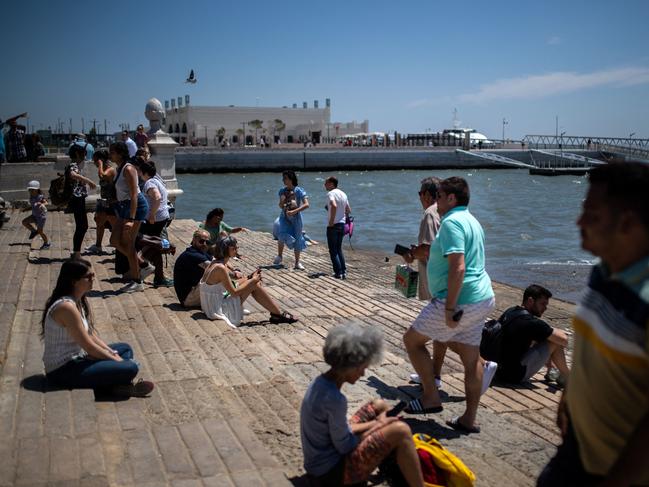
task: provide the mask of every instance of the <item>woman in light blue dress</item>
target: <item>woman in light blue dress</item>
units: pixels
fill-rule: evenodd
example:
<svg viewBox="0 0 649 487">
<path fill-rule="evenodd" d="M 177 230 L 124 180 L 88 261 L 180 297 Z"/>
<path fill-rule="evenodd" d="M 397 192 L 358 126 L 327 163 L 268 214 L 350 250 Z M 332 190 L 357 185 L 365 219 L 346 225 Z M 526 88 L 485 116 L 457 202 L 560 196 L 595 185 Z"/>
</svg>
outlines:
<svg viewBox="0 0 649 487">
<path fill-rule="evenodd" d="M 283 250 L 285 245 L 290 249 L 294 251 L 295 257 L 294 269 L 299 270 L 304 270 L 304 267 L 300 261 L 300 254 L 306 247 L 306 242 L 303 235 L 301 212 L 309 208 L 308 198 L 305 190 L 298 186 L 298 181 L 294 171 L 288 170 L 283 172 L 283 182 L 285 186 L 279 192 L 279 206 L 282 210 L 278 220 L 278 224 L 275 233 L 278 243 L 278 254 L 272 264 L 281 266 L 283 258 Z"/>
</svg>

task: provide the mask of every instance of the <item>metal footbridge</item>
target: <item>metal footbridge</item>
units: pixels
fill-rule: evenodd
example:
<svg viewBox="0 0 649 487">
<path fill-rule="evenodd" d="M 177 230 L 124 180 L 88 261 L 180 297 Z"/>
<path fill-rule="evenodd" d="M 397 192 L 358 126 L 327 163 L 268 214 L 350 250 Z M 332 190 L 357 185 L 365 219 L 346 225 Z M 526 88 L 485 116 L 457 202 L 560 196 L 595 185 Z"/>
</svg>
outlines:
<svg viewBox="0 0 649 487">
<path fill-rule="evenodd" d="M 549 157 L 551 161 L 555 159 L 565 160 L 580 163 L 582 167 L 588 167 L 605 164 L 607 163 L 601 160 L 569 152 L 546 151 L 546 150 L 531 149 L 532 156 L 537 155 L 545 156 L 546 160 Z M 541 165 L 535 163 L 536 166 Z"/>
<path fill-rule="evenodd" d="M 486 152 L 482 151 L 474 152 L 461 149 L 456 149 L 456 153 L 460 154 L 479 158 L 485 160 L 487 160 L 500 165 L 508 165 L 513 167 L 524 168 L 534 168 L 535 166 L 510 158 L 494 153 L 490 152 Z"/>
<path fill-rule="evenodd" d="M 606 152 L 624 155 L 634 159 L 649 160 L 649 139 L 643 138 L 635 138 L 632 134 L 628 137 L 576 136 L 561 134 L 563 135 L 526 135 L 521 142 L 527 145 L 529 149 L 561 149 L 565 150 L 578 149 L 591 151 Z"/>
</svg>

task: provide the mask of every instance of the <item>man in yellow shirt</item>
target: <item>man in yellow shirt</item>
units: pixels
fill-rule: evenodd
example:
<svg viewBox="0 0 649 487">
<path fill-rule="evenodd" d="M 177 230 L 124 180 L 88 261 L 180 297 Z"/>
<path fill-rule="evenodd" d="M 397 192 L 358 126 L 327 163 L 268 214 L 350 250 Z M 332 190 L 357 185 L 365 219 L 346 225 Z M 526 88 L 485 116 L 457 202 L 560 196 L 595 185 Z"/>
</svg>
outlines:
<svg viewBox="0 0 649 487">
<path fill-rule="evenodd" d="M 611 163 L 596 168 L 590 172 L 590 187 L 577 223 L 581 231 L 582 247 L 602 259 L 593 269 L 586 292 L 577 309 L 573 321 L 575 336 L 573 364 L 565 391 L 560 402 L 557 422 L 563 437 L 563 443 L 538 480 L 538 486 L 624 486 L 649 485 L 648 446 L 649 438 L 649 164 L 633 163 Z"/>
</svg>

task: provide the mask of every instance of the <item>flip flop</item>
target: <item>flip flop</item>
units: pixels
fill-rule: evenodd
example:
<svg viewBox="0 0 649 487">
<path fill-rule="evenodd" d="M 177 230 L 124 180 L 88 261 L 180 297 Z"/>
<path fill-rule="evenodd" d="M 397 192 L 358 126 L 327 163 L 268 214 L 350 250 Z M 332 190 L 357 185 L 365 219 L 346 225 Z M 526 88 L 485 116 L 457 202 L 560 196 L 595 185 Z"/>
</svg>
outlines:
<svg viewBox="0 0 649 487">
<path fill-rule="evenodd" d="M 459 422 L 459 417 L 456 417 L 446 421 L 446 425 L 461 433 L 465 434 L 480 433 L 480 427 L 476 426 L 468 427 Z"/>
<path fill-rule="evenodd" d="M 407 406 L 404 410 L 405 413 L 412 414 L 422 414 L 439 413 L 443 411 L 443 406 L 429 407 L 425 408 L 419 399 L 415 399 L 410 401 Z"/>
</svg>

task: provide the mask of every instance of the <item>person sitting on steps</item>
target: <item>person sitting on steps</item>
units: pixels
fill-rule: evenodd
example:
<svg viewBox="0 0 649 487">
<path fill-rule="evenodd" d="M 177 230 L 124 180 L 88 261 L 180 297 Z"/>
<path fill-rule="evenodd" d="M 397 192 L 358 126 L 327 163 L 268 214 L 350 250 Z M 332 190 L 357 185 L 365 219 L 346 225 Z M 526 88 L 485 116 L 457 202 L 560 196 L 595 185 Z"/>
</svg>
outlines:
<svg viewBox="0 0 649 487">
<path fill-rule="evenodd" d="M 213 261 L 205 271 L 204 275 L 200 282 L 200 301 L 203 312 L 211 319 L 220 319 L 224 321 L 230 326 L 236 328 L 241 322 L 243 315 L 243 304 L 250 295 L 262 306 L 270 312 L 270 322 L 275 324 L 284 323 L 293 323 L 298 320 L 291 314 L 280 309 L 261 284 L 262 274 L 259 268 L 247 277 L 243 276 L 228 265 L 229 261 L 236 256 L 238 247 L 237 240 L 230 236 L 219 241 L 217 259 Z M 211 247 L 213 253 L 216 247 Z"/>
<path fill-rule="evenodd" d="M 565 350 L 569 342 L 565 331 L 552 327 L 540 319 L 547 309 L 552 293 L 542 286 L 533 284 L 527 287 L 524 292 L 522 304 L 507 309 L 498 320 L 501 324 L 501 344 L 493 358 L 499 365 L 496 375 L 497 379 L 512 383 L 521 383 L 527 381 L 545 365 L 547 366 L 546 380 L 555 381 L 560 386 L 565 386 L 569 371 L 566 361 Z M 483 337 L 481 349 L 488 344 Z M 554 369 L 552 365 L 556 366 L 558 372 Z"/>
<path fill-rule="evenodd" d="M 305 471 L 312 486 L 338 486 L 365 483 L 371 474 L 393 451 L 400 470 L 409 487 L 424 486 L 419 458 L 413 441 L 410 427 L 398 418 L 387 416 L 388 405 L 382 399 L 375 399 L 365 404 L 347 421 L 347 400 L 340 390 L 345 383 L 354 384 L 363 376 L 370 365 L 379 363 L 382 355 L 383 343 L 380 332 L 375 328 L 350 324 L 336 327 L 328 333 L 323 349 L 324 360 L 331 368 L 316 378 L 309 386 L 302 402 L 300 414 L 300 429 Z"/>
<path fill-rule="evenodd" d="M 58 386 L 68 388 L 90 388 L 110 394 L 122 396 L 144 397 L 151 393 L 154 388 L 154 383 L 147 381 L 132 382 L 139 370 L 138 364 L 134 361 L 132 348 L 127 343 L 116 343 L 106 344 L 98 335 L 93 325 L 92 317 L 86 295 L 92 288 L 95 275 L 88 260 L 72 259 L 63 263 L 55 288 L 46 303 L 42 318 L 42 336 L 44 343 L 43 361 L 47 380 Z"/>
</svg>

